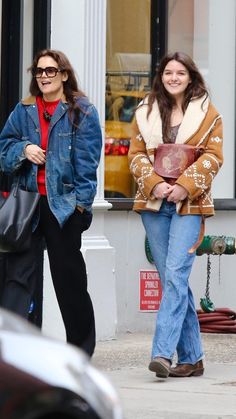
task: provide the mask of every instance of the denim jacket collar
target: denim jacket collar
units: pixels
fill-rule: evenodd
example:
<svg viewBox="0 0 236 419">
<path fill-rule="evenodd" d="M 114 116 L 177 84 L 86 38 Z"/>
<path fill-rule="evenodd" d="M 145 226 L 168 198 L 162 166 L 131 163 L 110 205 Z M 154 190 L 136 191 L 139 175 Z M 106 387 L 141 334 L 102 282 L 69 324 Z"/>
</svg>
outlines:
<svg viewBox="0 0 236 419">
<path fill-rule="evenodd" d="M 27 106 L 27 111 L 30 116 L 34 122 L 35 126 L 39 128 L 39 123 L 38 112 L 35 112 L 36 108 L 37 110 L 36 97 L 34 96 L 30 96 L 25 99 L 22 100 L 22 104 Z M 53 127 L 63 115 L 67 112 L 68 108 L 68 103 L 66 100 L 65 96 L 63 95 L 59 104 L 59 105 L 53 115 L 50 123 L 49 130 L 49 134 Z"/>
</svg>

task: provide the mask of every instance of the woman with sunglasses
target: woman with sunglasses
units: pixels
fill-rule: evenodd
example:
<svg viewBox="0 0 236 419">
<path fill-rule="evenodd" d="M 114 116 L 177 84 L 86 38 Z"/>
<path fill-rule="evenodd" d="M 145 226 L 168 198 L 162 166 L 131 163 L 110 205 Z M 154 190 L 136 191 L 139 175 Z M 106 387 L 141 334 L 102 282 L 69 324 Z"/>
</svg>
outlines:
<svg viewBox="0 0 236 419">
<path fill-rule="evenodd" d="M 214 215 L 214 205 L 211 193 L 211 185 L 223 162 L 222 147 L 223 140 L 222 125 L 222 118 L 209 99 L 208 92 L 201 74 L 192 59 L 184 53 L 176 52 L 164 56 L 158 67 L 151 91 L 136 110 L 136 121 L 129 151 L 130 169 L 139 187 L 134 202 L 134 210 L 139 211 L 146 232 L 155 264 L 160 276 L 163 291 L 161 304 L 158 312 L 149 369 L 159 377 L 166 378 L 170 376 L 177 377 L 200 376 L 204 372 L 202 348 L 199 325 L 192 292 L 189 285 L 189 278 L 195 256 L 195 251 L 202 238 L 204 218 Z M 177 365 L 172 368 L 172 361 L 176 350 L 177 354 Z"/>
<path fill-rule="evenodd" d="M 31 248 L 23 252 L 10 254 L 11 261 L 1 305 L 27 318 L 35 286 L 30 279 L 36 263 L 36 257 L 42 239 L 44 237 L 48 254 L 52 279 L 66 331 L 67 341 L 83 349 L 91 356 L 95 346 L 95 326 L 93 306 L 87 288 L 86 266 L 80 249 L 82 232 L 90 227 L 92 219 L 92 205 L 96 192 L 97 180 L 96 173 L 100 158 L 102 143 L 101 131 L 97 111 L 85 95 L 78 87 L 74 71 L 67 57 L 60 51 L 47 49 L 39 52 L 35 57 L 30 69 L 32 76 L 30 87 L 31 96 L 21 101 L 10 115 L 0 136 L 0 155 L 1 169 L 8 175 L 20 170 L 22 186 L 28 190 L 39 191 L 40 195 L 39 207 L 33 221 L 33 233 Z M 14 289 L 15 301 L 10 298 L 12 287 Z"/>
</svg>

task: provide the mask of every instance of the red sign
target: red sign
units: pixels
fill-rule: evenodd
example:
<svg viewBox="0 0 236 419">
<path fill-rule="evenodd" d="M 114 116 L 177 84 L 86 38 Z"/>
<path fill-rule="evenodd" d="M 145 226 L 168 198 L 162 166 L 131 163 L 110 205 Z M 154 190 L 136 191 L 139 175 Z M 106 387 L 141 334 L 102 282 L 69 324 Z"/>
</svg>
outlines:
<svg viewBox="0 0 236 419">
<path fill-rule="evenodd" d="M 162 291 L 160 279 L 159 274 L 156 270 L 141 270 L 140 273 L 140 311 L 157 311 L 159 308 L 162 296 Z"/>
</svg>

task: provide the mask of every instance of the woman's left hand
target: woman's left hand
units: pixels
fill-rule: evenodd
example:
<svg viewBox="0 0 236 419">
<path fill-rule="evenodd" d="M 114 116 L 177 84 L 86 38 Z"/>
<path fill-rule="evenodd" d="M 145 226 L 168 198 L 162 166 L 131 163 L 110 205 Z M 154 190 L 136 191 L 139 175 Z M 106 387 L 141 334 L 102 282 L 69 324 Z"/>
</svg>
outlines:
<svg viewBox="0 0 236 419">
<path fill-rule="evenodd" d="M 178 203 L 178 202 L 183 200 L 187 197 L 188 193 L 188 192 L 183 186 L 176 184 L 175 183 L 172 187 L 172 189 L 167 198 L 167 201 L 170 202 Z"/>
</svg>

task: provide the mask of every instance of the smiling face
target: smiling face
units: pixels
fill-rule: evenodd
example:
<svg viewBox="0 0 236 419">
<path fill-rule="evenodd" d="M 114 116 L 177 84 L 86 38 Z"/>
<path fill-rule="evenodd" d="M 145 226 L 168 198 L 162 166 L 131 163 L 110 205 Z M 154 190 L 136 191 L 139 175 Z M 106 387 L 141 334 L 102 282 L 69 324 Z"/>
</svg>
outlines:
<svg viewBox="0 0 236 419">
<path fill-rule="evenodd" d="M 175 99 L 183 99 L 185 91 L 191 81 L 190 75 L 188 69 L 184 65 L 179 62 L 175 60 L 169 61 L 164 70 L 162 76 L 162 82 L 165 88 L 170 95 L 175 97 Z"/>
<path fill-rule="evenodd" d="M 63 94 L 63 82 L 67 80 L 68 77 L 66 72 L 57 72 L 56 77 L 48 77 L 44 71 L 41 77 L 36 78 L 38 86 L 43 95 L 44 101 L 53 101 L 57 100 L 61 98 Z M 48 56 L 44 56 L 39 58 L 37 65 L 37 67 L 44 69 L 47 67 L 53 67 L 58 69 L 58 65 L 56 61 L 52 57 Z"/>
</svg>

